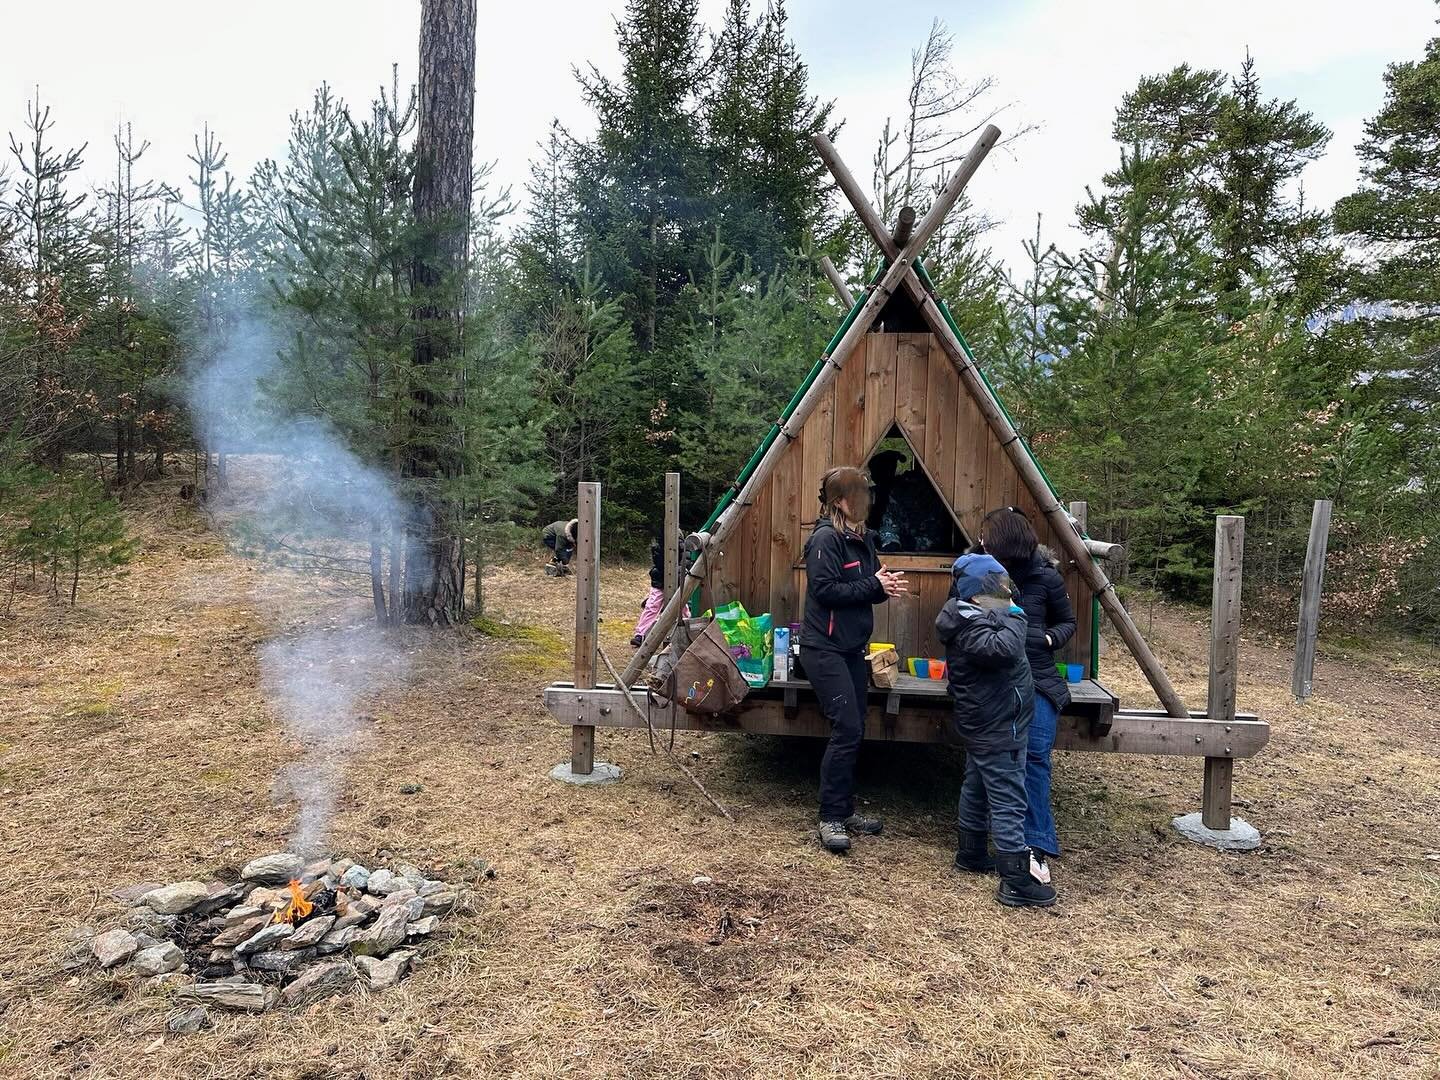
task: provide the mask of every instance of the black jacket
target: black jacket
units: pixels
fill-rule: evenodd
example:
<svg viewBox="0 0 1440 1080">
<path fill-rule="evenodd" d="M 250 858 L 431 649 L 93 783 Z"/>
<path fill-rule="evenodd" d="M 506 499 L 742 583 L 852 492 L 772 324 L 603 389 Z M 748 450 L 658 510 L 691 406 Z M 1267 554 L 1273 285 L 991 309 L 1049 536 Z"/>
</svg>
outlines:
<svg viewBox="0 0 1440 1080">
<path fill-rule="evenodd" d="M 952 594 L 936 619 L 937 634 L 946 649 L 949 692 L 953 700 L 953 730 L 968 751 L 983 753 L 1024 750 L 1034 709 L 1034 685 L 1026 652 L 1026 618 L 1020 613 L 985 610 Z"/>
<path fill-rule="evenodd" d="M 1029 564 L 1007 568 L 1017 593 L 1016 603 L 1025 610 L 1028 622 L 1026 651 L 1030 661 L 1036 692 L 1044 697 L 1060 712 L 1071 700 L 1066 679 L 1057 673 L 1055 655 L 1072 637 L 1076 630 L 1076 618 L 1062 578 L 1052 562 L 1049 550 L 1041 546 L 1033 554 Z M 1045 640 L 1047 633 L 1051 639 L 1048 645 Z"/>
<path fill-rule="evenodd" d="M 875 575 L 881 566 L 874 545 L 874 533 L 867 531 L 863 537 L 847 530 L 842 535 L 827 518 L 821 517 L 805 545 L 807 584 L 801 646 L 806 648 L 843 653 L 864 653 L 873 629 L 873 605 L 887 600 L 883 585 Z"/>
</svg>

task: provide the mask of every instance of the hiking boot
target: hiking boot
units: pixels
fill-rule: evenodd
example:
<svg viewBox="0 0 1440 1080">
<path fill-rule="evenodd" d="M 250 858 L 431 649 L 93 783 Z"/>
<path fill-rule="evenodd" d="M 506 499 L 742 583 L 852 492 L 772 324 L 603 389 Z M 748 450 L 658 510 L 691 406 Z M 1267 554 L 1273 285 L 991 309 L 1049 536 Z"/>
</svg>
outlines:
<svg viewBox="0 0 1440 1080">
<path fill-rule="evenodd" d="M 848 832 L 866 835 L 877 835 L 881 833 L 883 828 L 882 819 L 866 817 L 859 814 L 853 814 L 843 823 Z"/>
<path fill-rule="evenodd" d="M 987 834 L 982 831 L 959 829 L 958 834 L 958 844 L 954 862 L 955 869 L 962 871 L 981 874 L 994 872 L 996 865 L 995 859 L 990 856 L 987 849 Z"/>
<path fill-rule="evenodd" d="M 819 827 L 819 834 L 822 845 L 828 850 L 835 853 L 847 852 L 851 845 L 845 821 L 821 821 Z"/>
<path fill-rule="evenodd" d="M 1030 872 L 1032 877 L 1042 884 L 1049 885 L 1051 881 L 1051 876 L 1046 853 L 1031 848 L 1030 857 Z"/>
<path fill-rule="evenodd" d="M 637 634 L 632 637 L 630 643 L 631 647 L 638 648 L 643 642 L 643 635 Z"/>
<path fill-rule="evenodd" d="M 1001 879 L 996 899 L 1003 905 L 1013 907 L 1048 907 L 1056 902 L 1057 894 L 1054 888 L 1035 879 L 1030 872 L 1030 854 L 1028 850 L 1015 853 L 998 852 L 995 857 L 996 869 Z"/>
</svg>

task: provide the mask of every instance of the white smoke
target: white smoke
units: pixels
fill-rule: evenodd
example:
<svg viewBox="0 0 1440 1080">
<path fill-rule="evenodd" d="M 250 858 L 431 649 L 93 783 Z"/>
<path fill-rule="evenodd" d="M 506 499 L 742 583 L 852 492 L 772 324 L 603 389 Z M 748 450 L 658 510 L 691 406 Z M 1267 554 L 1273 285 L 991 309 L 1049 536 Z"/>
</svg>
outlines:
<svg viewBox="0 0 1440 1080">
<path fill-rule="evenodd" d="M 282 533 L 304 544 L 352 554 L 373 527 L 387 533 L 401 520 L 402 506 L 386 478 L 351 451 L 330 422 L 284 408 L 275 392 L 283 373 L 278 335 L 256 316 L 230 319 L 223 337 L 191 376 L 186 394 L 204 445 L 260 464 L 245 470 L 245 491 L 236 493 L 227 527 L 267 535 Z M 290 848 L 304 854 L 320 854 L 343 780 L 345 759 L 365 742 L 364 722 L 358 713 L 367 698 L 404 678 L 408 665 L 405 653 L 378 627 L 367 621 L 351 627 L 316 629 L 270 641 L 259 649 L 262 688 L 290 735 L 302 745 L 305 754 L 283 770 L 272 787 L 273 797 L 299 803 Z"/>
</svg>

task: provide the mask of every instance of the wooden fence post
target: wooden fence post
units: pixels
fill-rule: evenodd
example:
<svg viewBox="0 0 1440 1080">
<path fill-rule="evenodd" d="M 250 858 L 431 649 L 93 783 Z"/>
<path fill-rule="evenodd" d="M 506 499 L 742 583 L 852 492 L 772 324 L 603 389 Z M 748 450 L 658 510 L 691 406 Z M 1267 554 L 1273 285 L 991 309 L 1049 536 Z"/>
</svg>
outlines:
<svg viewBox="0 0 1440 1080">
<path fill-rule="evenodd" d="M 1075 519 L 1079 529 L 1082 534 L 1086 533 L 1088 516 L 1088 501 L 1073 501 L 1068 504 L 1068 513 Z"/>
<path fill-rule="evenodd" d="M 1235 719 L 1241 613 L 1241 589 L 1244 537 L 1244 517 L 1224 515 L 1216 518 L 1209 684 L 1207 698 L 1207 715 L 1211 720 L 1231 721 Z M 1206 828 L 1223 832 L 1231 827 L 1231 797 L 1234 759 L 1230 757 L 1206 757 L 1204 768 L 1202 822 Z"/>
<path fill-rule="evenodd" d="M 1292 676 L 1292 692 L 1295 699 L 1304 702 L 1312 693 L 1321 598 L 1329 531 L 1333 507 L 1331 500 L 1316 500 L 1313 507 L 1311 525 L 1303 574 L 1294 664 Z"/>
<path fill-rule="evenodd" d="M 676 541 L 680 531 L 680 473 L 668 471 L 665 475 L 665 505 L 662 547 L 663 587 L 666 597 L 673 595 L 679 584 L 680 554 Z"/>
<path fill-rule="evenodd" d="M 599 483 L 583 482 L 578 485 L 578 518 L 575 578 L 576 582 L 576 623 L 573 685 L 578 689 L 593 689 L 596 683 L 599 609 L 599 558 L 601 487 Z M 589 775 L 594 771 L 594 725 L 576 724 L 572 726 L 572 747 L 571 772 L 577 775 Z"/>
</svg>

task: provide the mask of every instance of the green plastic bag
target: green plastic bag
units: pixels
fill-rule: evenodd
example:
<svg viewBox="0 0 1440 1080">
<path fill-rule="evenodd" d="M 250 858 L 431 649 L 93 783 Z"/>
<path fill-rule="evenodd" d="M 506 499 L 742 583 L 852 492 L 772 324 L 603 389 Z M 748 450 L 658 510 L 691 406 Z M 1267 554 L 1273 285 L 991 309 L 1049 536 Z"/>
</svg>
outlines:
<svg viewBox="0 0 1440 1080">
<path fill-rule="evenodd" d="M 773 653 L 772 616 L 768 613 L 752 617 L 738 601 L 717 605 L 714 611 L 714 617 L 723 634 L 732 657 L 748 684 L 753 687 L 767 686 L 773 674 Z"/>
</svg>

